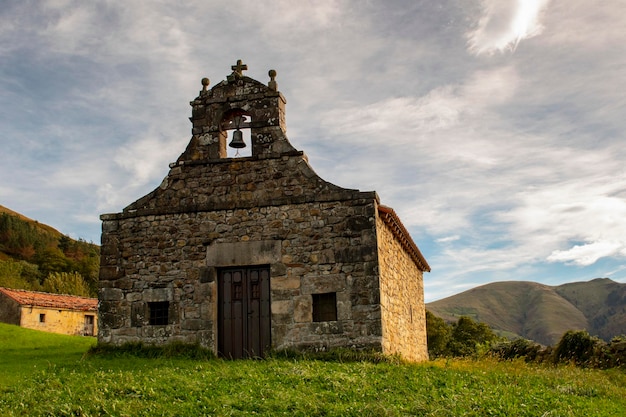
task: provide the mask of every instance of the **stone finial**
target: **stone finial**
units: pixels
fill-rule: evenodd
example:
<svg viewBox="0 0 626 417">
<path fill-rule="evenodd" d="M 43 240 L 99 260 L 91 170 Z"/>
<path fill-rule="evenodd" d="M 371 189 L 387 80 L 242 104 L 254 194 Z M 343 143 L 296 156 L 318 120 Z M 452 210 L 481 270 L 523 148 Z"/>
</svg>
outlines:
<svg viewBox="0 0 626 417">
<path fill-rule="evenodd" d="M 207 77 L 203 78 L 202 77 L 201 83 L 203 87 L 202 90 L 204 92 L 206 92 L 210 83 L 210 82 L 209 78 L 205 78 Z"/>
<path fill-rule="evenodd" d="M 270 80 L 267 87 L 274 91 L 277 91 L 277 83 L 275 80 L 277 73 L 274 69 L 270 69 L 272 70 L 269 70 L 268 75 L 270 76 Z"/>
</svg>

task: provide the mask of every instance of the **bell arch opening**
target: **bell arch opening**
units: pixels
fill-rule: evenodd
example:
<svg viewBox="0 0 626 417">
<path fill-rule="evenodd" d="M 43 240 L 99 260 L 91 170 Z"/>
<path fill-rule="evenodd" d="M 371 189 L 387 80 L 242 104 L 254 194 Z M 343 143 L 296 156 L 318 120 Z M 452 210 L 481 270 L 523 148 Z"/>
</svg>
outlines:
<svg viewBox="0 0 626 417">
<path fill-rule="evenodd" d="M 222 129 L 226 134 L 226 139 L 227 143 L 226 150 L 226 158 L 232 158 L 248 157 L 253 155 L 252 150 L 252 137 L 250 125 L 251 125 L 251 116 L 241 109 L 235 109 L 225 113 L 222 124 Z"/>
</svg>

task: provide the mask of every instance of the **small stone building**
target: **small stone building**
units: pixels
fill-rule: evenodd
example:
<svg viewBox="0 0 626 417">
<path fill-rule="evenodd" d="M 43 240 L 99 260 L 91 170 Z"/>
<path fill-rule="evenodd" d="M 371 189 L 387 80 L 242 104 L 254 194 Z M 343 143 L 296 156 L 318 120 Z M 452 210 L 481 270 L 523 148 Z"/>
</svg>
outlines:
<svg viewBox="0 0 626 417">
<path fill-rule="evenodd" d="M 90 298 L 5 288 L 0 288 L 0 322 L 17 325 L 22 327 L 49 332 L 72 335 L 95 336 L 98 330 L 97 325 L 97 313 L 98 299 Z"/>
<path fill-rule="evenodd" d="M 286 138 L 285 99 L 277 89 L 276 72 L 271 69 L 267 85 L 243 75 L 246 66 L 238 61 L 228 78 L 209 89 L 209 79 L 203 79 L 199 96 L 192 103 L 192 137 L 186 149 L 170 167 L 170 172 L 158 188 L 126 207 L 121 213 L 103 214 L 100 281 L 100 343 L 120 344 L 139 341 L 154 345 L 172 342 L 198 343 L 229 359 L 262 355 L 270 349 L 326 349 L 336 347 L 371 347 L 415 361 L 427 360 L 423 273 L 431 269 L 393 210 L 380 204 L 377 193 L 342 188 L 322 180 L 311 168 L 304 153 L 295 149 Z M 242 157 L 228 157 L 229 131 L 232 135 L 231 148 L 251 147 L 250 155 Z"/>
</svg>

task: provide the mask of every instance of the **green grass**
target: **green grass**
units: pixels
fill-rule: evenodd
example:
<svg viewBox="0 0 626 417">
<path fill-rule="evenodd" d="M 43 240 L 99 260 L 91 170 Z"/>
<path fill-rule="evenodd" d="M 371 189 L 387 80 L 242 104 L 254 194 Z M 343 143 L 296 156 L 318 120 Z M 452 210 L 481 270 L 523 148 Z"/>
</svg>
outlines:
<svg viewBox="0 0 626 417">
<path fill-rule="evenodd" d="M 26 329 L 11 325 L 0 323 L 0 389 L 16 383 L 22 378 L 31 375 L 39 370 L 52 366 L 70 366 L 76 364 L 90 347 L 96 344 L 96 338 L 62 335 Z"/>
<path fill-rule="evenodd" d="M 124 354 L 82 355 L 92 342 L 73 337 L 75 343 L 63 346 L 50 334 L 37 335 L 37 342 L 20 349 L 15 339 L 36 339 L 33 335 L 5 337 L 7 326 L 0 326 L 0 358 L 9 352 L 14 361 L 0 361 L 0 376 L 4 383 L 0 387 L 0 415 L 7 416 L 185 416 L 218 415 L 353 416 L 616 416 L 626 415 L 626 373 L 618 370 L 601 371 L 566 367 L 545 367 L 529 365 L 522 362 L 498 362 L 494 360 L 446 360 L 417 364 L 364 361 L 360 362 L 324 361 L 294 357 L 279 357 L 261 361 L 190 360 L 163 357 L 150 359 Z M 4 379 L 8 373 L 20 374 L 17 378 Z M 33 350 L 52 353 L 32 355 Z M 14 328 L 8 331 L 20 333 L 21 329 Z M 51 346 L 45 345 L 49 336 Z"/>
</svg>

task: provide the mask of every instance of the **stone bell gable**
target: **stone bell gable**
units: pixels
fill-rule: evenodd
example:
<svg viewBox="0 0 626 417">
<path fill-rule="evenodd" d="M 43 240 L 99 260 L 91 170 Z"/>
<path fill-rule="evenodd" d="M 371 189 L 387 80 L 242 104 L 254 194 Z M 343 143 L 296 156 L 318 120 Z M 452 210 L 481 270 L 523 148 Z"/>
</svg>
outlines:
<svg viewBox="0 0 626 417">
<path fill-rule="evenodd" d="M 192 138 L 159 187 L 117 213 L 103 215 L 100 281 L 99 342 L 117 344 L 138 341 L 155 344 L 177 341 L 202 344 L 225 357 L 261 356 L 269 350 L 290 348 L 375 347 L 389 353 L 398 353 L 411 360 L 427 359 L 426 347 L 422 273 L 430 268 L 393 211 L 380 205 L 376 193 L 341 188 L 321 179 L 309 165 L 306 156 L 291 145 L 286 136 L 284 96 L 277 91 L 276 72 L 271 69 L 267 86 L 242 74 L 248 68 L 238 60 L 227 79 L 209 89 L 209 79 L 203 79 L 199 96 L 192 103 Z M 234 148 L 251 147 L 250 156 L 227 157 L 230 133 Z"/>
<path fill-rule="evenodd" d="M 210 81 L 206 78 L 202 79 L 203 89 L 195 100 L 191 102 L 192 110 L 192 139 L 186 151 L 178 160 L 200 160 L 225 158 L 227 154 L 227 132 L 233 129 L 250 129 L 251 137 L 252 154 L 258 157 L 269 157 L 296 151 L 287 140 L 285 120 L 285 99 L 281 93 L 277 91 L 276 71 L 270 70 L 271 81 L 266 85 L 241 74 L 241 70 L 248 68 L 239 61 L 232 74 L 228 79 L 211 89 L 207 89 Z"/>
</svg>

